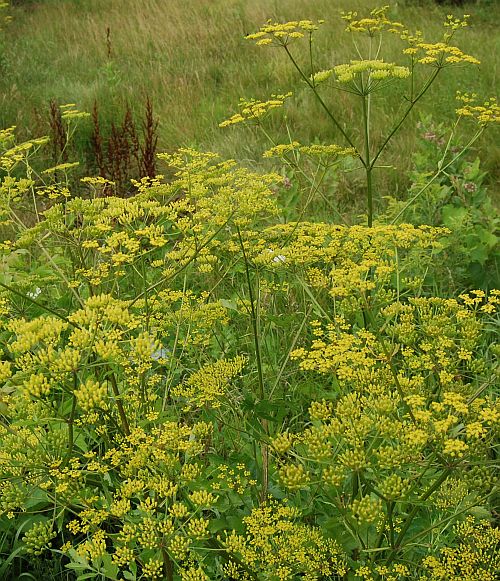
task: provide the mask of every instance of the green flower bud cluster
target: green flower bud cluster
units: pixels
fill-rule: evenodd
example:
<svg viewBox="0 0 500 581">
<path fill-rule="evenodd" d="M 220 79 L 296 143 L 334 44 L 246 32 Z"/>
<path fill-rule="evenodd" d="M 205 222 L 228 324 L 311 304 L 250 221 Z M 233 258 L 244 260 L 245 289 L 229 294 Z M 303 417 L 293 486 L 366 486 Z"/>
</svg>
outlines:
<svg viewBox="0 0 500 581">
<path fill-rule="evenodd" d="M 47 453 L 56 456 L 60 457 L 64 455 L 68 440 L 67 434 L 62 430 L 60 430 L 47 432 L 45 439 L 45 446 Z"/>
<path fill-rule="evenodd" d="M 360 499 L 355 499 L 352 503 L 351 510 L 359 525 L 360 524 L 370 524 L 378 520 L 382 513 L 382 508 L 380 499 L 369 497 L 371 496 L 365 496 Z"/>
<path fill-rule="evenodd" d="M 287 432 L 279 434 L 273 439 L 271 444 L 273 449 L 276 453 L 281 455 L 286 453 L 291 447 L 293 443 L 293 436 Z"/>
<path fill-rule="evenodd" d="M 51 367 L 52 371 L 67 372 L 71 372 L 77 370 L 80 364 L 81 354 L 80 350 L 69 348 L 67 348 L 62 351 L 58 353 L 56 358 L 51 363 Z"/>
<path fill-rule="evenodd" d="M 4 513 L 8 514 L 17 509 L 23 507 L 26 500 L 26 494 L 24 488 L 15 483 L 7 480 L 3 485 L 0 494 L 0 514 Z"/>
<path fill-rule="evenodd" d="M 354 471 L 358 471 L 363 469 L 367 467 L 369 463 L 366 457 L 365 452 L 362 448 L 357 447 L 357 448 L 345 450 L 342 454 L 339 455 L 339 460 L 341 464 L 350 469 Z"/>
<path fill-rule="evenodd" d="M 83 411 L 88 412 L 96 408 L 105 406 L 107 393 L 107 386 L 98 382 L 91 378 L 89 378 L 75 393 L 79 405 Z"/>
<path fill-rule="evenodd" d="M 345 470 L 338 466 L 331 466 L 331 465 L 324 468 L 322 474 L 322 480 L 330 485 L 338 487 L 343 483 L 345 476 Z"/>
<path fill-rule="evenodd" d="M 50 385 L 46 378 L 43 374 L 40 373 L 36 374 L 31 374 L 30 378 L 24 385 L 26 392 L 33 397 L 40 398 L 49 394 L 50 392 Z"/>
<path fill-rule="evenodd" d="M 403 497 L 409 488 L 409 484 L 407 480 L 402 478 L 396 474 L 392 474 L 383 481 L 380 485 L 379 489 L 382 495 L 388 499 L 394 500 Z"/>
<path fill-rule="evenodd" d="M 303 437 L 304 443 L 306 444 L 308 453 L 310 457 L 316 460 L 323 460 L 332 456 L 332 451 L 330 443 L 325 437 L 323 429 L 311 428 L 306 431 Z"/>
<path fill-rule="evenodd" d="M 290 464 L 282 467 L 279 471 L 280 480 L 285 487 L 289 489 L 299 489 L 305 487 L 309 482 L 309 475 L 308 473 L 301 464 L 296 465 Z"/>
<path fill-rule="evenodd" d="M 52 529 L 52 523 L 40 521 L 33 524 L 31 528 L 26 532 L 23 538 L 23 541 L 26 547 L 27 552 L 36 556 L 41 555 L 44 551 L 49 549 L 51 545 L 51 540 L 57 535 Z"/>
<path fill-rule="evenodd" d="M 477 491 L 477 492 L 486 493 L 492 490 L 499 480 L 491 471 L 487 465 L 477 465 L 472 467 L 464 473 L 462 477 L 469 489 Z"/>
</svg>

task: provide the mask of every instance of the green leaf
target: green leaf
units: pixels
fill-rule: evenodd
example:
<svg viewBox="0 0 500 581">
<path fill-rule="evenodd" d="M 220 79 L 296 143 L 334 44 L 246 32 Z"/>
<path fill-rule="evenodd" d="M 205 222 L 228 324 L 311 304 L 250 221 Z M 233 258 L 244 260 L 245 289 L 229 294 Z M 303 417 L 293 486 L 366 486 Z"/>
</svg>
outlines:
<svg viewBox="0 0 500 581">
<path fill-rule="evenodd" d="M 468 217 L 468 212 L 467 208 L 462 207 L 458 207 L 451 205 L 445 205 L 442 210 L 442 219 L 444 225 L 452 230 L 458 230 L 463 227 Z"/>
<path fill-rule="evenodd" d="M 237 312 L 239 310 L 237 305 L 234 301 L 226 299 L 219 299 L 219 303 L 224 307 L 228 309 L 233 310 Z"/>
<path fill-rule="evenodd" d="M 105 574 L 107 579 L 116 580 L 119 570 L 117 565 L 112 562 L 112 556 L 106 552 L 101 558 L 102 560 L 102 569 Z"/>
<path fill-rule="evenodd" d="M 276 415 L 282 413 L 284 408 L 286 409 L 288 403 L 283 400 L 277 400 L 273 401 L 269 400 L 262 400 L 253 407 L 253 412 L 259 417 L 270 420 L 274 420 Z"/>
<path fill-rule="evenodd" d="M 494 246 L 498 244 L 499 238 L 492 232 L 482 227 L 477 227 L 476 229 L 479 240 L 485 245 L 489 248 L 493 248 Z"/>
</svg>

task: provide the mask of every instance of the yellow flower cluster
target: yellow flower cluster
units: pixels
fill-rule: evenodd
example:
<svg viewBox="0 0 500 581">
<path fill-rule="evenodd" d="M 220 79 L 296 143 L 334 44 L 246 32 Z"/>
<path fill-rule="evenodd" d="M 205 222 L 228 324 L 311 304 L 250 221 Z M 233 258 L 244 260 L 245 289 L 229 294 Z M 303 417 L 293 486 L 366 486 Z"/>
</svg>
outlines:
<svg viewBox="0 0 500 581">
<path fill-rule="evenodd" d="M 410 577 L 410 571 L 408 567 L 400 563 L 396 563 L 391 566 L 381 565 L 370 566 L 366 565 L 357 568 L 355 576 L 365 581 L 373 581 L 380 578 L 386 581 L 403 581 Z"/>
<path fill-rule="evenodd" d="M 309 146 L 305 146 L 296 141 L 286 144 L 279 144 L 267 150 L 263 153 L 263 157 L 269 158 L 274 157 L 283 157 L 292 152 L 296 151 L 303 155 L 319 158 L 323 161 L 331 163 L 340 158 L 348 156 L 353 157 L 357 157 L 359 153 L 352 147 L 344 147 L 334 144 L 314 144 Z"/>
<path fill-rule="evenodd" d="M 240 99 L 239 106 L 240 112 L 234 115 L 228 119 L 220 123 L 219 122 L 219 127 L 225 127 L 239 123 L 257 120 L 266 115 L 272 110 L 283 106 L 286 100 L 292 96 L 291 92 L 285 94 L 271 95 L 271 99 L 264 101 L 253 99 L 248 100 Z"/>
<path fill-rule="evenodd" d="M 29 157 L 38 151 L 39 148 L 49 142 L 49 138 L 45 137 L 35 138 L 31 140 L 19 143 L 16 143 L 15 136 L 15 125 L 9 128 L 1 130 L 0 135 L 0 169 L 4 170 L 8 177 L 19 163 L 24 162 Z"/>
<path fill-rule="evenodd" d="M 238 167 L 234 160 L 220 161 L 218 154 L 198 152 L 192 149 L 181 149 L 177 154 L 171 155 L 161 154 L 160 158 L 165 160 L 175 171 L 175 179 L 170 185 L 172 195 L 177 195 L 182 191 L 195 211 L 188 222 L 189 227 L 198 235 L 209 227 L 213 229 L 225 225 L 230 219 L 241 226 L 252 222 L 256 217 L 271 216 L 277 214 L 277 207 L 271 187 L 282 179 L 276 174 L 258 174 L 242 167 Z M 175 223 L 179 229 L 182 225 L 179 218 Z"/>
<path fill-rule="evenodd" d="M 360 226 L 351 227 L 331 224 L 303 222 L 299 224 L 291 223 L 268 227 L 257 233 L 249 231 L 244 236 L 250 240 L 247 252 L 256 264 L 268 266 L 274 270 L 287 270 L 299 267 L 326 288 L 332 297 L 350 300 L 375 288 L 390 286 L 392 277 L 396 269 L 395 255 L 403 257 L 414 267 L 419 269 L 419 265 L 425 262 L 434 249 L 439 247 L 439 240 L 448 230 L 439 228 L 417 227 L 407 224 L 392 226 L 377 225 L 371 228 Z M 239 243 L 235 240 L 227 242 L 227 249 L 231 252 L 237 253 L 241 251 Z M 400 272 L 401 281 L 406 281 L 404 273 Z"/>
<path fill-rule="evenodd" d="M 84 112 L 77 109 L 75 103 L 70 103 L 66 104 L 60 105 L 61 115 L 62 120 L 66 121 L 70 121 L 77 120 L 90 117 L 90 113 Z"/>
<path fill-rule="evenodd" d="M 23 199 L 24 195 L 34 186 L 34 181 L 26 178 L 18 178 L 14 176 L 7 175 L 0 179 L 0 220 L 3 225 L 9 225 L 13 221 L 9 218 L 11 205 L 16 203 Z"/>
<path fill-rule="evenodd" d="M 283 23 L 275 22 L 268 20 L 266 24 L 260 28 L 258 32 L 247 35 L 245 38 L 249 40 L 255 40 L 257 46 L 273 45 L 276 46 L 287 46 L 291 41 L 302 38 L 307 34 L 311 34 L 320 27 L 318 26 L 323 24 L 325 20 L 320 20 L 316 22 L 309 20 L 291 21 Z"/>
<path fill-rule="evenodd" d="M 487 370 L 477 351 L 484 335 L 485 323 L 478 317 L 490 314 L 480 310 L 481 302 L 488 299 L 479 290 L 464 297 L 470 304 L 462 304 L 457 300 L 434 298 L 412 298 L 407 304 L 395 303 L 383 309 L 385 323 L 382 337 L 362 329 L 348 329 L 341 318 L 323 327 L 318 321 L 312 323 L 313 340 L 308 350 L 301 348 L 292 352 L 291 357 L 300 359 L 302 369 L 326 373 L 335 387 L 336 401 L 313 402 L 310 409 L 312 425 L 295 434 L 286 431 L 273 437 L 271 450 L 276 454 L 281 484 L 288 489 L 310 489 L 319 484 L 334 487 L 339 495 L 345 492 L 347 484 L 358 473 L 362 473 L 364 482 L 377 492 L 378 498 L 400 503 L 417 501 L 422 489 L 413 485 L 415 462 L 429 462 L 440 469 L 450 466 L 461 466 L 454 479 L 458 502 L 443 502 L 434 496 L 436 508 L 450 512 L 472 491 L 487 491 L 491 483 L 490 475 L 482 473 L 476 465 L 478 455 L 486 461 L 487 449 L 495 440 L 500 420 L 499 404 L 488 397 L 478 397 L 479 372 Z M 350 511 L 359 522 L 371 523 L 382 515 L 380 502 L 372 496 L 354 497 Z M 495 308 L 499 294 L 496 290 L 492 295 Z"/>
<path fill-rule="evenodd" d="M 63 320 L 53 317 L 40 317 L 27 322 L 25 319 L 14 319 L 7 325 L 7 329 L 15 334 L 15 339 L 10 343 L 9 348 L 14 354 L 20 354 L 40 348 L 43 346 L 48 347 L 57 344 L 63 331 L 68 328 L 68 324 Z"/>
<path fill-rule="evenodd" d="M 477 95 L 473 94 L 463 93 L 457 92 L 457 100 L 462 101 L 462 106 L 456 110 L 457 115 L 465 117 L 473 117 L 482 127 L 490 123 L 500 123 L 500 108 L 495 97 L 492 97 L 486 101 L 481 105 L 474 104 Z"/>
<path fill-rule="evenodd" d="M 95 479 L 104 476 L 114 485 L 96 494 L 83 487 L 72 492 L 73 498 L 81 497 L 84 507 L 78 512 L 78 516 L 68 524 L 68 531 L 75 536 L 71 551 L 90 561 L 108 552 L 105 532 L 108 523 L 120 518 L 120 527 L 112 543 L 114 552 L 109 554 L 114 564 L 126 571 L 131 562 L 139 562 L 145 575 L 152 574 L 158 569 L 143 555 L 143 551 L 158 551 L 165 547 L 173 560 L 186 563 L 185 571 L 191 570 L 188 565 L 193 543 L 207 538 L 210 524 L 209 511 L 218 496 L 208 488 L 196 459 L 205 451 L 205 441 L 211 432 L 211 425 L 202 422 L 196 423 L 190 427 L 173 422 L 166 422 L 150 429 L 134 428 L 128 436 L 102 454 L 92 452 L 84 453 L 84 463 L 73 462 L 68 475 L 75 483 L 86 478 Z M 222 465 L 218 478 L 218 495 L 232 486 L 231 477 L 226 478 Z M 59 461 L 52 470 L 53 475 L 62 474 Z M 79 545 L 75 542 L 83 536 L 84 540 Z M 163 558 L 159 562 L 163 568 Z M 50 489 L 51 482 L 45 488 Z"/>
<path fill-rule="evenodd" d="M 216 154 L 204 154 L 191 149 L 181 149 L 176 154 L 159 156 L 174 170 L 174 178 L 167 186 L 158 179 L 143 181 L 138 185 L 139 192 L 134 198 L 100 197 L 89 199 L 77 198 L 55 204 L 44 212 L 44 220 L 23 232 L 16 242 L 17 247 L 29 247 L 49 235 L 65 246 L 73 247 L 78 257 L 70 287 L 82 292 L 82 288 L 112 284 L 136 271 L 138 261 L 141 269 L 147 267 L 148 271 L 169 279 L 181 267 L 191 262 L 200 272 L 210 272 L 218 267 L 218 256 L 211 250 L 219 244 L 215 237 L 227 225 L 234 223 L 241 227 L 253 222 L 258 218 L 271 216 L 277 213 L 275 195 L 271 187 L 282 179 L 276 174 L 259 174 L 238 166 L 233 160 L 220 161 Z M 21 196 L 31 185 L 9 177 L 9 182 L 4 184 L 6 213 L 13 196 Z M 58 196 L 65 194 L 59 190 L 53 193 Z"/>
<path fill-rule="evenodd" d="M 263 153 L 263 157 L 267 158 L 276 157 L 282 157 L 289 153 L 299 149 L 301 144 L 297 141 L 291 141 L 293 142 L 283 144 L 279 144 L 267 150 Z"/>
<path fill-rule="evenodd" d="M 419 64 L 428 64 L 442 68 L 446 66 L 463 63 L 476 64 L 480 64 L 480 61 L 474 57 L 465 53 L 457 47 L 448 44 L 444 42 L 431 43 L 421 42 L 417 42 L 408 48 L 404 49 L 402 53 L 413 56 Z"/>
<path fill-rule="evenodd" d="M 359 155 L 353 147 L 344 147 L 334 144 L 314 144 L 307 146 L 301 146 L 300 151 L 305 155 L 332 158 L 349 156 L 356 157 Z"/>
<path fill-rule="evenodd" d="M 386 80 L 392 78 L 402 79 L 407 78 L 410 74 L 409 68 L 403 66 L 399 66 L 393 63 L 387 63 L 382 60 L 353 60 L 348 64 L 343 64 L 335 66 L 333 70 L 339 83 L 349 83 L 355 81 L 357 77 L 366 72 L 369 76 L 369 81 L 377 81 Z"/>
<path fill-rule="evenodd" d="M 440 557 L 428 556 L 423 560 L 423 564 L 428 573 L 418 578 L 422 581 L 436 581 L 444 579 L 467 581 L 474 581 L 480 579 L 486 581 L 494 581 L 497 577 L 500 566 L 500 555 L 498 551 L 498 545 L 500 541 L 500 529 L 492 527 L 488 521 L 475 522 L 474 517 L 468 516 L 466 520 L 456 526 L 455 531 L 459 541 L 456 546 L 442 548 Z"/>
<path fill-rule="evenodd" d="M 195 566 L 190 568 L 181 570 L 181 581 L 210 581 L 209 577 L 205 573 L 201 567 L 196 568 Z"/>
<path fill-rule="evenodd" d="M 230 565 L 233 579 L 245 579 L 244 570 L 260 575 L 271 576 L 282 581 L 291 580 L 298 577 L 313 581 L 333 575 L 344 575 L 347 571 L 344 555 L 338 544 L 334 541 L 325 537 L 318 529 L 296 521 L 300 515 L 299 511 L 295 508 L 276 501 L 270 501 L 257 508 L 253 509 L 250 515 L 243 519 L 246 526 L 246 535 L 240 535 L 233 532 L 227 535 L 223 541 L 228 554 L 238 558 Z"/>
<path fill-rule="evenodd" d="M 444 27 L 449 28 L 453 31 L 457 30 L 461 28 L 464 28 L 468 26 L 468 20 L 470 16 L 467 14 L 463 15 L 463 19 L 457 18 L 450 14 L 448 14 L 444 23 Z"/>
<path fill-rule="evenodd" d="M 240 374 L 247 361 L 246 357 L 239 356 L 229 360 L 221 359 L 215 362 L 204 366 L 190 376 L 185 383 L 179 385 L 173 388 L 172 395 L 186 400 L 186 408 L 210 406 L 216 408 L 220 407 L 222 403 L 222 399 L 227 393 L 231 381 Z"/>
<path fill-rule="evenodd" d="M 182 350 L 192 347 L 208 346 L 212 340 L 213 330 L 228 323 L 227 309 L 219 302 L 210 301 L 207 293 L 196 294 L 190 290 L 181 291 L 173 290 L 163 290 L 151 297 L 148 303 L 151 318 L 162 337 L 174 339 Z M 145 307 L 144 300 L 136 302 L 135 306 L 139 311 Z"/>
<path fill-rule="evenodd" d="M 370 12 L 370 16 L 359 19 L 356 19 L 359 13 L 351 11 L 347 12 L 342 12 L 342 17 L 347 23 L 346 32 L 352 32 L 367 33 L 371 38 L 377 33 L 387 30 L 390 32 L 398 33 L 403 26 L 401 23 L 389 20 L 386 13 L 390 6 L 387 5 L 379 8 L 375 8 Z"/>
<path fill-rule="evenodd" d="M 59 172 L 65 172 L 70 169 L 72 169 L 79 166 L 79 162 L 69 162 L 65 163 L 59 164 L 58 165 L 48 168 L 42 171 L 42 174 L 46 175 L 50 175 Z"/>
</svg>

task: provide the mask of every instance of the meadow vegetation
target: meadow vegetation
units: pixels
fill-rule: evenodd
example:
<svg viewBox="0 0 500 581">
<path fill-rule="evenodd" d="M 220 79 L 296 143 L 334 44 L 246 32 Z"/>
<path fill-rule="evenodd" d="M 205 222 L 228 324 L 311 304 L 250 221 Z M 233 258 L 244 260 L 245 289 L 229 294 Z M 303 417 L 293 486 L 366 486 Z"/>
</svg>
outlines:
<svg viewBox="0 0 500 581">
<path fill-rule="evenodd" d="M 271 50 L 263 60 L 258 48 L 253 48 L 243 39 L 269 18 L 286 21 L 304 18 L 326 20 L 322 34 L 317 36 L 315 57 L 321 69 L 353 58 L 351 42 L 339 42 L 344 23 L 338 18 L 339 11 L 354 9 L 351 0 L 318 0 L 304 4 L 303 0 L 221 0 L 185 2 L 181 0 L 169 0 L 167 7 L 162 0 L 45 0 L 41 2 L 18 0 L 11 10 L 13 21 L 0 40 L 0 127 L 15 125 L 28 137 L 48 134 L 48 104 L 53 99 L 59 104 L 76 102 L 81 109 L 90 112 L 97 100 L 105 126 L 119 122 L 117 111 L 122 117 L 128 102 L 139 118 L 143 113 L 145 96 L 150 97 L 159 121 L 159 150 L 169 152 L 182 145 L 217 152 L 225 158 L 235 158 L 246 164 L 261 163 L 261 153 L 268 146 L 261 136 L 246 131 L 220 132 L 217 127 L 240 97 L 266 99 L 270 93 L 293 91 L 296 96 L 287 106 L 288 122 L 299 141 L 337 141 L 337 134 L 309 94 L 283 54 Z M 403 0 L 391 6 L 391 18 L 409 23 L 432 38 L 439 36 L 441 23 L 449 12 L 473 12 L 470 26 L 461 39 L 461 48 L 481 61 L 483 66 L 463 68 L 455 75 L 446 76 L 422 102 L 421 109 L 412 116 L 412 124 L 399 133 L 387 154 L 386 163 L 397 168 L 379 175 L 381 188 L 406 190 L 406 180 L 417 138 L 414 128 L 421 113 L 434 115 L 437 121 L 453 121 L 453 97 L 455 90 L 468 91 L 472 87 L 481 95 L 494 94 L 498 81 L 499 37 L 497 27 L 500 11 L 497 1 L 481 0 L 458 9 L 429 0 Z M 493 184 L 498 181 L 499 149 L 494 137 L 486 137 L 480 144 L 483 162 Z M 338 94 L 335 103 L 344 126 L 351 126 L 360 111 L 352 108 L 346 95 Z M 81 159 L 87 155 L 91 121 L 81 126 L 75 140 Z M 393 114 L 388 106 L 374 121 L 373 134 L 380 134 Z M 385 60 L 395 60 L 401 48 L 388 38 Z M 355 9 L 371 9 L 377 4 L 370 0 L 359 0 Z M 277 118 L 273 129 L 286 136 L 286 126 Z M 395 94 L 385 94 L 391 105 L 400 102 Z"/>
<path fill-rule="evenodd" d="M 0 579 L 211 581 L 215 580 L 494 581 L 500 566 L 498 515 L 499 355 L 499 219 L 490 192 L 496 154 L 483 148 L 495 142 L 500 110 L 493 93 L 494 69 L 484 38 L 488 35 L 487 3 L 476 6 L 484 22 L 469 29 L 467 16 L 446 14 L 428 4 L 360 9 L 333 14 L 332 3 L 316 1 L 303 21 L 295 16 L 304 2 L 205 2 L 173 3 L 167 18 L 162 2 L 74 2 L 15 4 L 13 28 L 3 36 L 4 65 L 10 72 L 10 100 L 29 85 L 13 82 L 14 75 L 33 75 L 33 104 L 52 100 L 52 138 L 42 137 L 28 107 L 5 109 L 0 150 Z M 147 94 L 160 120 L 158 131 L 150 108 L 141 135 L 130 120 L 113 119 L 116 148 L 126 140 L 136 148 L 119 160 L 119 182 L 108 173 L 114 162 L 103 155 L 94 175 L 87 175 L 82 142 L 96 98 L 101 111 L 139 103 L 149 66 Z M 15 70 L 11 63 L 20 43 L 42 60 L 58 45 L 59 71 L 51 87 L 37 76 L 57 69 L 24 62 Z M 168 92 L 183 67 L 186 94 Z M 102 39 L 103 24 L 114 10 L 116 26 Z M 156 137 L 168 151 L 152 157 Z M 128 187 L 125 178 L 132 164 L 138 174 Z M 68 24 L 75 13 L 81 18 L 79 28 Z M 44 38 L 48 52 L 34 50 Z"/>
</svg>

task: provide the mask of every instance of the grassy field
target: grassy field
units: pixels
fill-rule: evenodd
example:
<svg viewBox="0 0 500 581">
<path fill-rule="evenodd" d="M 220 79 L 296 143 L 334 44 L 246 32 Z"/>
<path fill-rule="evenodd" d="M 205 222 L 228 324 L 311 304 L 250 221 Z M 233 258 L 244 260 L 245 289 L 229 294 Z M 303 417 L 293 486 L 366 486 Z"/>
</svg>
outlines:
<svg viewBox="0 0 500 581">
<path fill-rule="evenodd" d="M 281 51 L 261 50 L 244 39 L 244 35 L 254 31 L 267 19 L 324 18 L 327 22 L 318 37 L 317 58 L 321 66 L 328 67 L 352 59 L 353 47 L 341 34 L 344 24 L 339 17 L 340 10 L 376 6 L 372 0 L 349 1 L 259 0 L 163 1 L 159 0 L 47 0 L 39 2 L 15 2 L 12 12 L 13 21 L 0 39 L 0 126 L 16 125 L 24 131 L 40 134 L 47 132 L 48 103 L 52 98 L 59 103 L 76 102 L 81 109 L 90 111 L 96 99 L 102 115 L 110 121 L 129 103 L 139 112 L 147 94 L 151 97 L 159 123 L 159 149 L 170 150 L 187 144 L 253 163 L 266 146 L 261 137 L 239 128 L 220 130 L 217 123 L 234 112 L 240 97 L 266 98 L 272 92 L 292 90 L 297 94 L 287 111 L 288 123 L 294 135 L 305 142 L 309 140 L 339 141 L 339 137 L 313 101 L 307 96 L 297 75 Z M 485 96 L 494 95 L 498 74 L 499 37 L 496 25 L 500 12 L 495 2 L 476 2 L 461 7 L 439 6 L 432 2 L 402 2 L 392 7 L 390 16 L 424 31 L 426 38 L 438 39 L 442 32 L 441 24 L 447 13 L 471 13 L 471 27 L 460 33 L 457 45 L 487 65 L 464 67 L 459 77 L 446 71 L 424 100 L 422 109 L 437 120 L 454 117 L 454 90 L 473 91 Z M 415 137 L 412 127 L 418 119 L 414 115 L 383 160 L 403 171 L 409 167 Z M 355 123 L 359 114 L 346 94 L 334 93 L 328 97 L 346 126 Z M 494 181 L 498 171 L 499 150 L 492 138 L 485 137 L 479 145 L 486 168 Z M 391 108 L 384 103 L 383 111 L 375 121 L 374 135 L 381 134 L 391 118 Z M 399 44 L 385 48 L 385 59 L 401 59 Z M 379 185 L 393 188 L 397 179 L 389 172 L 388 182 Z M 86 140 L 86 132 L 82 128 L 80 139 Z M 273 129 L 278 133 L 285 130 L 278 125 Z"/>
</svg>

